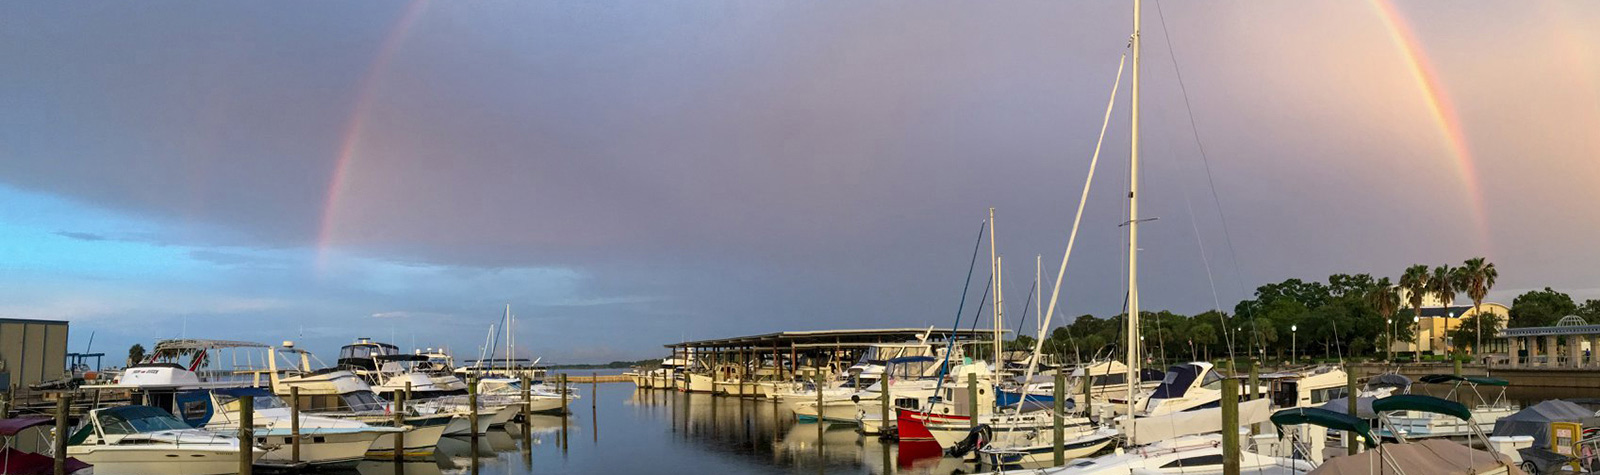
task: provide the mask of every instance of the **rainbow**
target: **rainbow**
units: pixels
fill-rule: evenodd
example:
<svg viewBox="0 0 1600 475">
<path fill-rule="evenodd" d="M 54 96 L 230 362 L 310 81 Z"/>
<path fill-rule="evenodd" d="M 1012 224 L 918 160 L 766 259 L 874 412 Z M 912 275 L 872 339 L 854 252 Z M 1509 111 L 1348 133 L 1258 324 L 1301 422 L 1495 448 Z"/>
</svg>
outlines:
<svg viewBox="0 0 1600 475">
<path fill-rule="evenodd" d="M 383 40 L 376 55 L 357 86 L 357 98 L 352 107 L 348 122 L 342 133 L 333 169 L 322 206 L 316 245 L 316 261 L 318 269 L 324 268 L 329 251 L 333 245 L 336 217 L 349 173 L 357 156 L 369 109 L 377 90 L 379 76 L 386 70 L 393 56 L 424 9 L 425 0 L 414 0 L 409 3 Z"/>
<path fill-rule="evenodd" d="M 1470 202 L 1473 224 L 1478 235 L 1480 250 L 1486 250 L 1491 247 L 1491 237 L 1488 224 L 1488 215 L 1477 167 L 1456 111 L 1431 64 L 1423 55 L 1421 44 L 1414 31 L 1390 0 L 1370 0 L 1391 37 L 1398 47 L 1408 67 L 1410 74 L 1422 92 L 1428 108 L 1455 166 L 1456 173 L 1464 186 Z"/>
</svg>

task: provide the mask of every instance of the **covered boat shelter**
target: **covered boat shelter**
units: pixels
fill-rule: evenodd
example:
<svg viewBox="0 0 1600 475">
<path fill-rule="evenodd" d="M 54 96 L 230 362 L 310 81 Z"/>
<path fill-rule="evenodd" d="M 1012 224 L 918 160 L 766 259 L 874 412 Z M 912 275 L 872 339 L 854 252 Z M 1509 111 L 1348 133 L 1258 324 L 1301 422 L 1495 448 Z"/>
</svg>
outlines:
<svg viewBox="0 0 1600 475">
<path fill-rule="evenodd" d="M 949 344 L 952 337 L 959 343 L 992 343 L 995 334 L 992 329 L 908 328 L 886 328 L 882 329 L 865 329 L 790 331 L 673 343 L 663 346 L 672 350 L 672 359 L 706 366 L 735 365 L 741 368 L 749 368 L 752 362 L 760 363 L 780 379 L 792 379 L 807 371 L 832 365 L 841 369 L 850 366 L 868 349 L 875 346 L 906 344 L 917 345 L 920 340 L 932 344 Z M 749 379 L 752 375 L 746 370 L 735 376 L 741 379 Z"/>
<path fill-rule="evenodd" d="M 1590 324 L 1577 315 L 1560 318 L 1556 326 L 1509 328 L 1503 330 L 1497 335 L 1511 343 L 1509 365 L 1514 368 L 1600 368 L 1600 358 L 1595 357 L 1595 349 L 1600 347 L 1600 325 Z"/>
</svg>

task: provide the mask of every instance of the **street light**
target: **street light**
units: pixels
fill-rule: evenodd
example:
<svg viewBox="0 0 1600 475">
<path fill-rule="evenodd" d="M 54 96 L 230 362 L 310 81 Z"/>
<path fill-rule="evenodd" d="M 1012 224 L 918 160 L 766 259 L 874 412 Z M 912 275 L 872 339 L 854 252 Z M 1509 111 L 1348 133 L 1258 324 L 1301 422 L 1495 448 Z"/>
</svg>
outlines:
<svg viewBox="0 0 1600 475">
<path fill-rule="evenodd" d="M 1416 350 L 1417 362 L 1421 363 L 1423 349 L 1422 348 L 1422 334 L 1420 324 L 1420 316 L 1414 316 L 1413 320 L 1415 328 Z"/>
<path fill-rule="evenodd" d="M 1297 325 L 1291 325 L 1292 343 L 1291 360 L 1297 363 Z"/>
</svg>

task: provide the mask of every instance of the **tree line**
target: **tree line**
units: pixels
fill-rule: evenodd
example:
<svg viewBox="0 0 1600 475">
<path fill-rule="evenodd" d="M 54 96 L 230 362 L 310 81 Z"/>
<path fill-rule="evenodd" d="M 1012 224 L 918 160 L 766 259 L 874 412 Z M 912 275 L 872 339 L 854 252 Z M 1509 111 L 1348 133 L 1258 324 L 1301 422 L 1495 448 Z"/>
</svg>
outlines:
<svg viewBox="0 0 1600 475">
<path fill-rule="evenodd" d="M 1295 352 L 1301 357 L 1393 357 L 1390 342 L 1414 342 L 1426 296 L 1445 306 L 1453 306 L 1463 294 L 1476 311 L 1449 334 L 1459 355 L 1476 353 L 1502 323 L 1496 315 L 1481 311 L 1482 304 L 1499 277 L 1494 264 L 1481 257 L 1466 260 L 1461 266 L 1410 265 L 1395 279 L 1364 274 L 1335 274 L 1320 282 L 1294 278 L 1257 287 L 1252 298 L 1238 302 L 1231 313 L 1214 310 L 1188 316 L 1168 311 L 1141 311 L 1140 331 L 1146 358 L 1152 361 L 1182 361 L 1209 360 L 1228 356 L 1285 359 Z M 1126 314 L 1105 317 L 1081 315 L 1067 325 L 1053 329 L 1043 347 L 1063 361 L 1079 361 L 1096 357 L 1121 358 L 1125 338 Z M 1549 288 L 1523 293 L 1510 302 L 1510 327 L 1551 326 L 1563 316 L 1576 315 L 1600 324 L 1600 300 L 1590 299 L 1579 304 L 1568 295 Z M 1008 348 L 1031 348 L 1034 339 L 1021 335 Z"/>
</svg>

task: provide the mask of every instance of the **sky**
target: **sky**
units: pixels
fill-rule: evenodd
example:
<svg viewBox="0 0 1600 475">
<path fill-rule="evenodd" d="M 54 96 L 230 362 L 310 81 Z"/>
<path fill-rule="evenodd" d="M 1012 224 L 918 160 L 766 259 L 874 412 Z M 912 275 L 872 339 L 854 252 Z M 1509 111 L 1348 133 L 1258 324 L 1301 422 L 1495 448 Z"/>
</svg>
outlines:
<svg viewBox="0 0 1600 475">
<path fill-rule="evenodd" d="M 1132 25 L 1127 2 L 801 2 L 681 1 L 418 2 L 8 2 L 0 8 L 0 317 L 70 320 L 72 351 L 106 351 L 118 361 L 129 345 L 177 337 L 297 342 L 331 361 L 338 346 L 363 336 L 475 358 L 508 304 L 517 317 L 518 356 L 559 363 L 660 357 L 667 342 L 787 330 L 945 326 L 954 322 L 978 228 L 992 206 L 1012 329 L 1033 285 L 1035 255 L 1054 279 Z M 1600 132 L 1600 4 L 1581 2 L 1414 1 L 1204 2 L 1145 2 L 1141 79 L 1141 217 L 1140 292 L 1143 309 L 1194 313 L 1232 305 L 1262 283 L 1351 272 L 1395 277 L 1410 263 L 1453 264 L 1481 255 L 1501 269 L 1491 302 L 1548 285 L 1581 298 L 1600 298 Z M 1062 293 L 1058 319 L 1122 311 L 1131 73 L 1125 70 Z M 970 326 L 987 271 L 986 243 L 962 319 Z"/>
</svg>

